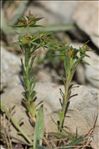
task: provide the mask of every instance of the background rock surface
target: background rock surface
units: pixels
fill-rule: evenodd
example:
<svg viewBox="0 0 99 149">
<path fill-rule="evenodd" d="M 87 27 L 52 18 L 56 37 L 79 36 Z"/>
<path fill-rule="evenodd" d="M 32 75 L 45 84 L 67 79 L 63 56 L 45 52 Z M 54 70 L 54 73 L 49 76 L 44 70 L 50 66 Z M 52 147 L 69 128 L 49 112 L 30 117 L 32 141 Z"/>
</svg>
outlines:
<svg viewBox="0 0 99 149">
<path fill-rule="evenodd" d="M 88 88 L 84 86 L 81 86 L 77 87 L 74 84 L 75 88 L 72 89 L 72 94 L 78 93 L 76 94 L 79 94 L 75 97 L 71 98 L 70 103 L 69 109 L 67 115 L 70 117 L 66 117 L 65 122 L 65 124 L 70 132 L 75 133 L 77 129 L 78 130 L 78 134 L 83 135 L 85 135 L 93 126 L 98 113 L 99 101 L 99 93 L 97 90 Z M 57 116 L 54 112 L 60 109 L 59 97 L 60 98 L 61 97 L 59 91 L 60 87 L 63 91 L 63 86 L 60 86 L 56 84 L 50 83 L 45 83 L 37 83 L 35 88 L 37 92 L 37 102 L 39 102 L 42 100 L 44 101 L 45 113 L 45 121 L 46 119 L 45 127 L 47 132 L 50 132 L 58 130 L 57 129 L 55 124 L 53 123 L 52 118 L 55 119 L 55 116 L 57 120 Z M 27 130 L 27 134 L 30 136 L 32 136 L 33 130 L 29 123 L 28 118 L 22 105 L 21 106 L 23 88 L 22 88 L 21 84 L 7 90 L 5 94 L 2 94 L 1 99 L 1 104 L 3 103 L 4 104 L 6 108 L 10 108 L 14 106 L 15 104 L 15 114 L 13 115 L 17 120 L 17 122 L 23 119 L 24 124 L 22 127 L 22 128 Z M 92 144 L 93 145 L 97 145 L 98 147 L 98 141 L 97 143 L 98 135 L 96 130 L 94 133 Z M 18 136 L 14 128 L 12 128 L 12 136 L 16 137 L 19 139 L 23 140 L 22 138 Z M 96 125 L 96 129 L 99 129 L 99 124 L 97 121 Z M 76 125 L 71 125 L 74 124 Z"/>
<path fill-rule="evenodd" d="M 97 47 L 99 48 L 99 1 L 81 1 L 83 2 L 79 2 L 76 10 L 75 10 L 73 18 L 78 27 L 88 35 L 89 35 L 90 38 Z"/>
</svg>

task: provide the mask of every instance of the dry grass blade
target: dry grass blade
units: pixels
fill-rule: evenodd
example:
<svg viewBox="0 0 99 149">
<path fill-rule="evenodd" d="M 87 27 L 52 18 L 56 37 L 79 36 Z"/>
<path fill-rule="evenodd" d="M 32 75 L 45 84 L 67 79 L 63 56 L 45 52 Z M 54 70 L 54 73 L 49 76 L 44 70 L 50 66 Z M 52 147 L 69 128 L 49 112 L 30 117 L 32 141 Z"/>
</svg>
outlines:
<svg viewBox="0 0 99 149">
<path fill-rule="evenodd" d="M 0 134 L 0 138 L 1 142 L 3 142 L 5 147 L 8 149 L 14 149 L 12 147 L 12 143 L 11 138 L 9 132 L 10 134 L 10 127 L 9 123 L 6 118 L 5 114 L 3 114 L 0 120 L 1 120 L 0 125 L 0 131 L 1 129 Z"/>
</svg>

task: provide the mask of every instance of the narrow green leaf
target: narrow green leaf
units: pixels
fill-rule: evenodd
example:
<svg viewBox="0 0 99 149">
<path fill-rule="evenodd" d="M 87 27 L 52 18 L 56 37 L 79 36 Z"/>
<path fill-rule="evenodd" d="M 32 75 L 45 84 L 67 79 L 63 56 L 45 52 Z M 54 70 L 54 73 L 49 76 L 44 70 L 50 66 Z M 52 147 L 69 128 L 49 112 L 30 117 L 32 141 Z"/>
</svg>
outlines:
<svg viewBox="0 0 99 149">
<path fill-rule="evenodd" d="M 37 149 L 38 147 L 42 145 L 42 141 L 44 133 L 44 117 L 43 106 L 41 106 L 38 110 L 36 124 L 34 132 L 34 140 L 33 149 Z"/>
</svg>

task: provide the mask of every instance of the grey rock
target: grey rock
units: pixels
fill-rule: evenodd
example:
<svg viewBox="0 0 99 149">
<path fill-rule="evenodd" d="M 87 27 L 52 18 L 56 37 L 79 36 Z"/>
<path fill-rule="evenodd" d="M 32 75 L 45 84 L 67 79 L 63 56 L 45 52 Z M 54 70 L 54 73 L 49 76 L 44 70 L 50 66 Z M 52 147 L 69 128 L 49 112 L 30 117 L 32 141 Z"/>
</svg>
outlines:
<svg viewBox="0 0 99 149">
<path fill-rule="evenodd" d="M 4 87 L 8 86 L 8 81 L 9 83 L 9 84 L 13 82 L 9 82 L 13 76 L 18 75 L 18 74 L 20 70 L 20 64 L 21 66 L 20 58 L 19 58 L 15 55 L 10 52 L 9 52 L 5 49 L 2 47 L 1 48 L 1 81 L 0 79 L 1 83 L 0 81 L 1 87 L 1 91 L 3 88 Z M 14 82 L 16 80 L 15 78 Z"/>
<path fill-rule="evenodd" d="M 91 50 L 86 52 L 87 57 L 84 58 L 84 61 L 87 63 L 84 63 L 84 67 L 80 64 L 77 68 L 77 77 L 78 81 L 82 84 L 85 84 L 86 80 L 88 81 L 90 85 L 98 89 L 99 89 L 99 55 L 98 55 L 90 49 Z M 72 43 L 71 45 L 75 48 L 80 49 L 78 48 L 83 46 L 83 44 L 77 43 L 76 43 Z"/>
<path fill-rule="evenodd" d="M 72 20 L 72 14 L 73 14 L 77 4 L 77 1 L 41 1 L 40 3 L 46 8 L 50 10 L 52 12 L 57 16 L 58 16 L 59 20 L 63 22 L 71 22 Z"/>
<path fill-rule="evenodd" d="M 0 147 L 1 149 L 5 149 L 1 144 Z"/>
<path fill-rule="evenodd" d="M 30 135 L 33 135 L 33 129 L 31 125 L 27 116 L 25 108 L 21 105 L 23 104 L 21 103 L 23 98 L 22 93 L 24 91 L 22 86 L 20 83 L 16 83 L 18 84 L 14 86 L 16 87 L 12 86 L 9 86 L 11 87 L 6 89 L 4 94 L 1 95 L 1 108 L 3 104 L 4 108 L 9 111 L 9 110 L 13 112 L 10 113 L 13 119 L 14 118 L 17 124 L 21 123 L 20 122 L 20 121 L 24 123 L 21 127 L 22 130 L 24 130 L 28 137 L 29 135 L 31 139 L 32 136 Z M 10 135 L 12 136 L 12 140 L 16 142 L 18 142 L 17 139 L 23 141 L 21 142 L 26 143 L 25 139 L 19 135 L 18 135 L 17 131 L 13 126 L 12 124 L 10 127 Z M 14 106 L 15 108 L 12 110 L 11 110 Z M 12 115 L 11 113 L 15 113 L 13 114 Z"/>
<path fill-rule="evenodd" d="M 79 95 L 72 98 L 71 97 L 69 109 L 67 115 L 70 117 L 66 117 L 65 122 L 65 124 L 70 132 L 75 133 L 77 129 L 78 130 L 78 134 L 83 135 L 87 133 L 93 126 L 97 115 L 99 111 L 98 112 L 99 100 L 99 92 L 95 89 L 90 88 L 83 86 L 76 87 L 76 85 L 74 85 L 74 87 L 72 90 L 72 95 L 77 93 Z M 45 121 L 45 127 L 47 132 L 57 131 L 56 125 L 53 123 L 52 118 L 55 120 L 57 120 L 57 115 L 53 112 L 55 112 L 60 109 L 59 97 L 60 98 L 61 98 L 59 90 L 60 88 L 63 90 L 64 90 L 63 86 L 60 86 L 56 84 L 52 83 L 40 82 L 41 83 L 37 83 L 35 88 L 37 92 L 37 102 L 44 101 Z M 14 116 L 17 120 L 18 121 L 21 119 L 23 119 L 24 124 L 23 129 L 25 130 L 26 128 L 28 136 L 31 138 L 33 130 L 34 129 L 30 126 L 27 115 L 26 116 L 25 110 L 21 104 L 22 98 L 23 98 L 22 95 L 23 89 L 20 83 L 16 86 L 11 88 L 9 88 L 3 95 L 2 93 L 1 103 L 3 103 L 7 109 L 8 108 L 14 107 L 12 106 L 15 105 L 15 116 Z M 98 135 L 96 130 L 98 129 L 99 125 L 98 121 L 96 124 L 96 128 L 97 128 L 94 132 L 92 142 L 92 146 L 98 145 Z M 23 141 L 25 141 L 21 137 L 17 135 L 17 133 L 13 127 L 12 132 L 12 136 L 13 136 Z M 97 147 L 94 149 L 98 149 Z M 74 124 L 76 125 L 71 125 Z"/>
<path fill-rule="evenodd" d="M 74 94 L 78 94 L 78 95 L 72 98 L 71 97 L 69 109 L 67 113 L 67 115 L 70 117 L 66 117 L 65 122 L 65 124 L 69 130 L 73 133 L 75 133 L 77 129 L 78 130 L 78 134 L 83 135 L 87 134 L 91 128 L 93 128 L 95 121 L 99 112 L 98 108 L 99 106 L 99 94 L 98 90 L 86 87 L 82 85 L 80 86 L 72 89 L 72 95 Z M 59 91 L 60 87 L 63 91 L 63 86 L 59 86 L 55 84 L 51 83 L 47 84 L 49 83 L 42 83 L 44 84 L 38 83 L 36 87 L 36 89 L 38 93 L 38 99 L 40 102 L 41 98 L 41 96 L 45 103 L 46 111 L 45 117 L 46 123 L 46 131 L 50 132 L 51 131 L 55 131 L 57 130 L 56 125 L 53 124 L 52 119 L 55 120 L 55 117 L 57 120 L 57 116 L 52 112 L 56 112 L 60 107 L 59 98 L 61 97 Z M 99 120 L 97 120 L 97 121 L 93 135 L 92 142 L 92 146 L 96 149 L 98 149 L 99 143 L 98 145 L 99 140 L 97 131 L 99 128 Z M 74 124 L 76 125 L 73 125 Z"/>
<path fill-rule="evenodd" d="M 73 16 L 73 19 L 80 29 L 86 33 L 86 35 L 87 33 L 95 45 L 99 48 L 99 37 L 98 22 L 98 17 L 99 5 L 98 1 L 81 1 L 83 2 L 79 2 L 76 10 Z"/>
<path fill-rule="evenodd" d="M 40 2 L 36 2 L 41 5 L 40 8 L 38 4 L 38 6 L 30 6 L 32 7 L 28 8 L 27 13 L 28 13 L 30 9 L 32 11 L 34 15 L 39 15 L 41 18 L 43 15 L 44 19 L 42 20 L 45 20 L 45 25 L 46 23 L 50 24 L 54 23 L 54 24 L 62 22 L 60 23 L 69 23 L 73 21 L 72 19 L 72 15 L 74 12 L 76 8 L 76 6 L 78 2 L 76 1 L 38 1 Z"/>
<path fill-rule="evenodd" d="M 40 70 L 37 75 L 36 78 L 38 82 L 52 82 L 52 79 L 48 72 L 44 70 Z"/>
<path fill-rule="evenodd" d="M 89 81 L 92 86 L 98 88 L 99 90 L 99 56 L 97 55 L 92 51 L 88 51 L 86 54 L 90 57 L 86 57 L 85 60 L 88 64 L 85 64 L 85 76 L 88 81 Z"/>
</svg>

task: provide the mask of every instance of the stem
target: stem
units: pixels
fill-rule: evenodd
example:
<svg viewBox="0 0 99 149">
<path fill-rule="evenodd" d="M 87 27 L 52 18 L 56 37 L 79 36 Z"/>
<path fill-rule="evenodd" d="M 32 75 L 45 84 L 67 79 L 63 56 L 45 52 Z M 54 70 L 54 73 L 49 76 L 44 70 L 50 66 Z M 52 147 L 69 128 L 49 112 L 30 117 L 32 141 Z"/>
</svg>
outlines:
<svg viewBox="0 0 99 149">
<path fill-rule="evenodd" d="M 76 69 L 74 68 L 76 68 L 78 63 L 74 66 L 76 67 L 73 66 L 73 70 L 71 72 L 71 69 L 68 71 L 66 79 L 64 85 L 64 96 L 63 100 L 62 113 L 63 114 L 61 118 L 60 123 L 59 131 L 61 132 L 63 129 L 65 119 L 68 108 L 70 93 L 69 94 L 70 89 L 69 91 L 70 84 L 72 80 L 74 73 Z"/>
<path fill-rule="evenodd" d="M 68 87 L 66 85 L 64 96 L 62 109 L 62 113 L 63 115 L 60 122 L 60 128 L 59 126 L 60 132 L 61 132 L 63 128 L 64 124 L 64 122 L 66 114 L 68 101 Z"/>
<path fill-rule="evenodd" d="M 36 28 L 30 27 L 26 28 L 22 27 L 21 28 L 17 27 L 16 29 L 12 27 L 6 25 L 6 24 L 7 23 L 3 22 L 7 20 L 4 20 L 4 17 L 2 23 L 3 24 L 4 24 L 4 26 L 2 25 L 3 32 L 4 31 L 8 34 L 13 34 L 17 33 L 21 35 L 24 35 L 28 33 L 32 33 L 31 34 L 39 32 L 55 32 L 64 31 L 68 31 L 75 28 L 74 25 L 70 24 L 67 24 L 63 25 L 65 24 L 61 25 L 50 25 L 46 27 L 45 26 L 43 27 L 34 27 Z"/>
<path fill-rule="evenodd" d="M 31 95 L 33 91 L 32 85 L 33 87 L 34 81 L 33 83 L 31 79 L 32 73 L 31 69 L 32 71 L 33 60 L 30 60 L 35 58 L 31 57 L 31 54 L 30 47 L 24 47 L 25 52 L 24 52 L 25 54 L 24 61 L 22 61 L 22 63 L 25 69 L 23 71 L 23 77 L 24 87 L 23 85 L 25 94 L 24 97 L 24 104 L 27 111 L 27 113 L 32 123 L 34 124 L 35 120 L 36 112 L 35 99 L 34 101 L 35 96 L 33 95 Z"/>
<path fill-rule="evenodd" d="M 40 32 L 38 33 L 43 32 L 55 32 L 59 31 L 57 32 L 62 31 L 67 31 L 73 29 L 74 29 L 74 25 L 70 24 L 65 24 L 61 25 L 51 25 L 42 27 L 38 27 L 32 28 L 33 27 L 24 28 L 18 28 L 17 26 L 16 31 L 18 34 L 22 34 L 23 35 L 27 33 L 27 32 L 32 34 L 33 33 Z M 13 30 L 14 32 L 14 28 L 12 28 Z"/>
<path fill-rule="evenodd" d="M 72 79 L 72 77 L 73 75 L 69 73 L 71 72 L 69 72 L 65 81 L 64 86 L 64 96 L 63 100 L 62 113 L 63 114 L 61 118 L 60 125 L 59 129 L 61 129 L 59 131 L 61 132 L 63 129 L 65 118 L 68 106 L 69 96 L 69 89 L 70 83 Z"/>
</svg>

